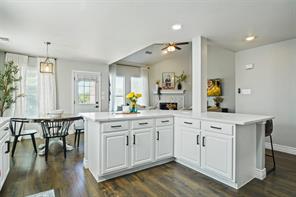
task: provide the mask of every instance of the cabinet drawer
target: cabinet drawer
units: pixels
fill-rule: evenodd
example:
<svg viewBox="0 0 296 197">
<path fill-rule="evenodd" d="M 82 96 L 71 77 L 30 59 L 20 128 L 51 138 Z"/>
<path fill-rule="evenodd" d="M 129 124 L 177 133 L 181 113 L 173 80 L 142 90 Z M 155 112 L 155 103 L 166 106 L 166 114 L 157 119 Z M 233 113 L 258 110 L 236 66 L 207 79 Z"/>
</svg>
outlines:
<svg viewBox="0 0 296 197">
<path fill-rule="evenodd" d="M 188 127 L 193 128 L 200 129 L 200 120 L 192 119 L 176 118 L 175 121 L 177 125 Z"/>
<path fill-rule="evenodd" d="M 233 125 L 220 123 L 214 122 L 201 121 L 203 122 L 201 124 L 202 130 L 211 131 L 215 132 L 220 133 L 231 135 L 233 135 Z"/>
<path fill-rule="evenodd" d="M 113 122 L 103 123 L 102 126 L 103 132 L 110 132 L 115 131 L 128 130 L 128 121 L 116 121 L 118 122 Z"/>
<path fill-rule="evenodd" d="M 6 134 L 10 132 L 9 125 L 9 123 L 6 123 L 5 125 L 0 128 L 0 141 L 5 135 L 6 137 Z"/>
<path fill-rule="evenodd" d="M 173 118 L 171 117 L 167 117 L 169 118 L 160 118 L 156 119 L 156 125 L 157 127 L 162 126 L 166 126 L 174 124 L 173 123 Z"/>
<path fill-rule="evenodd" d="M 132 123 L 132 129 L 148 128 L 153 127 L 153 119 L 142 119 L 140 120 L 133 120 Z"/>
</svg>

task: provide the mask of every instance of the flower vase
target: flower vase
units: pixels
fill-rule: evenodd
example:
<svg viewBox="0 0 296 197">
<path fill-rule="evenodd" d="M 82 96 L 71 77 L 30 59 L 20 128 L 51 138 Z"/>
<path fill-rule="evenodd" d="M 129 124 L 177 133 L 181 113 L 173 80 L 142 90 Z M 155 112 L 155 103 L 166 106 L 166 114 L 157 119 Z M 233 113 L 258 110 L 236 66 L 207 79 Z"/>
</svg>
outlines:
<svg viewBox="0 0 296 197">
<path fill-rule="evenodd" d="M 136 113 L 137 111 L 136 104 L 137 106 L 136 102 L 131 102 L 131 106 L 130 113 Z"/>
</svg>

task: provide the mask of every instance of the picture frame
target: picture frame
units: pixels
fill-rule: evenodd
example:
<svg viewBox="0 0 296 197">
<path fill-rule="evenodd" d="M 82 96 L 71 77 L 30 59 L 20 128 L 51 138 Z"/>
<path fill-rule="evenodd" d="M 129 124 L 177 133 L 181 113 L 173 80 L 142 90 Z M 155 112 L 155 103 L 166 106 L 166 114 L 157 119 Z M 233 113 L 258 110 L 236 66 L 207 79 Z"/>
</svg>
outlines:
<svg viewBox="0 0 296 197">
<path fill-rule="evenodd" d="M 222 79 L 208 79 L 208 85 L 207 92 L 207 96 L 210 97 L 223 96 L 222 91 Z"/>
<path fill-rule="evenodd" d="M 162 88 L 165 89 L 174 89 L 175 87 L 175 73 L 173 72 L 163 72 L 162 75 Z"/>
</svg>

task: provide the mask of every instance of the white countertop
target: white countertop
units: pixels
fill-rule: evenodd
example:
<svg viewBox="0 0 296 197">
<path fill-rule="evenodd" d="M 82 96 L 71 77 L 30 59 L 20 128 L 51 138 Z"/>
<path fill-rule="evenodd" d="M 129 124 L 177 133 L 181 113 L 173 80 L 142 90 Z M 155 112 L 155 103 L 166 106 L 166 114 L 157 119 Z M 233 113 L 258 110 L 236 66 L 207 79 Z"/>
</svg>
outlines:
<svg viewBox="0 0 296 197">
<path fill-rule="evenodd" d="M 4 126 L 5 124 L 9 122 L 10 118 L 8 117 L 0 117 L 0 127 Z"/>
<path fill-rule="evenodd" d="M 109 112 L 103 112 L 83 113 L 80 114 L 87 119 L 94 121 L 101 122 L 115 121 L 126 120 L 130 120 L 148 118 L 158 118 L 171 116 L 198 119 L 206 121 L 211 121 L 225 123 L 241 125 L 247 125 L 268 120 L 274 118 L 273 116 L 259 115 L 246 114 L 230 113 L 208 112 L 198 114 L 194 114 L 190 111 L 177 111 L 155 110 L 140 111 L 140 114 L 121 114 Z"/>
</svg>

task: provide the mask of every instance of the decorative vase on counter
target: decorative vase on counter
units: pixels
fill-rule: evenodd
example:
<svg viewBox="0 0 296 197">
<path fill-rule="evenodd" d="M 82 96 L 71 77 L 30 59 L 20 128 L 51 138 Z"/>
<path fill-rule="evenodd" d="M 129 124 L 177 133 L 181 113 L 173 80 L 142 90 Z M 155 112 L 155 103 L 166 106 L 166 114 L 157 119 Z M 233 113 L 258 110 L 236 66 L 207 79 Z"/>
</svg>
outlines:
<svg viewBox="0 0 296 197">
<path fill-rule="evenodd" d="M 137 113 L 137 103 L 135 102 L 131 102 L 130 113 Z"/>
</svg>

